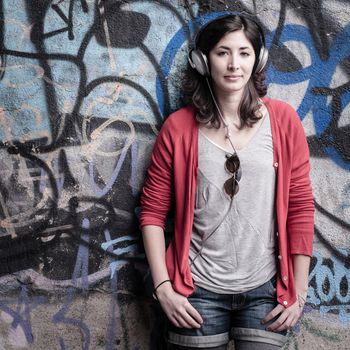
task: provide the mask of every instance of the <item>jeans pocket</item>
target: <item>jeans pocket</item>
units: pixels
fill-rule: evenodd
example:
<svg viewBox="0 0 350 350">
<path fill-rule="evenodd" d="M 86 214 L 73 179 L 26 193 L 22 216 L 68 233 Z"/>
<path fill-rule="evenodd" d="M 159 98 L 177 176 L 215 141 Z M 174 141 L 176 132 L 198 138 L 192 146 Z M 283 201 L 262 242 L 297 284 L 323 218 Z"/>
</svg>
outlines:
<svg viewBox="0 0 350 350">
<path fill-rule="evenodd" d="M 275 274 L 267 283 L 268 289 L 270 294 L 274 296 L 275 296 L 276 292 L 276 287 L 277 277 Z"/>
</svg>

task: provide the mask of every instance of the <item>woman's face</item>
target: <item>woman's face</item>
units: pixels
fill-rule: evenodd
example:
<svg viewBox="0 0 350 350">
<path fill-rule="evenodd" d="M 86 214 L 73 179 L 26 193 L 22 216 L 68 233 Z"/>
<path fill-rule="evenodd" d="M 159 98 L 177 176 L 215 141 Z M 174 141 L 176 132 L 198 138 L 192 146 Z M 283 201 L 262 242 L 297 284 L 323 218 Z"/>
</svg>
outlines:
<svg viewBox="0 0 350 350">
<path fill-rule="evenodd" d="M 251 76 L 255 61 L 255 54 L 254 49 L 251 43 L 247 38 L 243 30 L 237 30 L 237 31 L 226 33 L 209 53 L 209 61 L 213 85 L 217 96 L 238 93 L 242 94 L 245 86 Z"/>
</svg>

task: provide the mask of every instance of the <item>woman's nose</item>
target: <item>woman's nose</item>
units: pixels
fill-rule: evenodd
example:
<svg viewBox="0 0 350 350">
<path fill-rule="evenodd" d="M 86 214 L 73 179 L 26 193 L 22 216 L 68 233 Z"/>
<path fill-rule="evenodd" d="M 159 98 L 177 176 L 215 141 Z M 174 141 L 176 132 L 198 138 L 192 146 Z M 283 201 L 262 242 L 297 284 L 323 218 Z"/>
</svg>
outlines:
<svg viewBox="0 0 350 350">
<path fill-rule="evenodd" d="M 228 64 L 228 69 L 232 71 L 238 70 L 240 68 L 238 66 L 231 62 L 231 63 Z"/>
<path fill-rule="evenodd" d="M 239 69 L 239 66 L 237 58 L 232 55 L 229 60 L 228 65 L 228 69 L 231 70 L 235 71 L 235 70 Z"/>
</svg>

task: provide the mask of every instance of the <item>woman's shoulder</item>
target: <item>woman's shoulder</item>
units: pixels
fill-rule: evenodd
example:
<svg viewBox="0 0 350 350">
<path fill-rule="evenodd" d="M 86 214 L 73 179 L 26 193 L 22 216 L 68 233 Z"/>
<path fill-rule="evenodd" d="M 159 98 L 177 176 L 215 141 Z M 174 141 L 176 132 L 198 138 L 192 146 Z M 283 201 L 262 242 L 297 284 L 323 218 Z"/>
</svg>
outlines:
<svg viewBox="0 0 350 350">
<path fill-rule="evenodd" d="M 287 127 L 293 125 L 298 125 L 301 123 L 298 115 L 294 107 L 285 101 L 277 99 L 273 99 L 265 96 L 262 100 L 268 109 L 270 113 L 273 113 L 273 116 L 278 124 L 283 125 Z"/>
<path fill-rule="evenodd" d="M 295 137 L 301 137 L 305 138 L 305 134 L 303 126 L 301 120 L 296 111 L 290 104 L 284 101 L 276 99 L 267 98 L 263 100 L 268 109 L 270 113 L 270 118 L 274 119 L 276 128 L 275 130 L 279 132 L 288 136 L 286 139 L 292 139 Z"/>
<path fill-rule="evenodd" d="M 266 105 L 272 107 L 277 114 L 281 114 L 288 113 L 297 114 L 294 108 L 290 104 L 285 101 L 273 98 L 267 97 L 262 98 L 262 99 L 265 104 Z"/>
<path fill-rule="evenodd" d="M 184 122 L 189 122 L 193 120 L 194 120 L 195 111 L 194 107 L 190 106 L 185 106 L 175 111 L 168 116 L 166 120 L 168 122 L 174 123 L 176 124 Z"/>
<path fill-rule="evenodd" d="M 196 124 L 195 114 L 195 110 L 192 106 L 187 106 L 177 110 L 169 115 L 164 122 L 162 129 L 168 130 L 174 133 L 179 133 L 190 132 L 194 128 Z"/>
</svg>

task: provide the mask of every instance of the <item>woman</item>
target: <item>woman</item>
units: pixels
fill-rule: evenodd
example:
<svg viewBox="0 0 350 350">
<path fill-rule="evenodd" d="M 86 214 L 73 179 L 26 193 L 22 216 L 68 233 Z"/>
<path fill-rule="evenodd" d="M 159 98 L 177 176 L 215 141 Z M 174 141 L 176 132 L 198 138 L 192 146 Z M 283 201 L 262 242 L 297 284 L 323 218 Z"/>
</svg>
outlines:
<svg viewBox="0 0 350 350">
<path fill-rule="evenodd" d="M 226 349 L 231 335 L 235 341 L 235 349 L 280 349 L 285 342 L 285 334 L 300 318 L 307 294 L 308 272 L 312 250 L 314 205 L 309 178 L 309 153 L 303 129 L 296 112 L 286 103 L 265 97 L 264 72 L 267 57 L 262 30 L 249 18 L 237 15 L 228 15 L 217 19 L 206 25 L 196 37 L 196 47 L 189 55 L 189 71 L 186 81 L 185 92 L 190 95 L 190 105 L 175 112 L 166 120 L 157 138 L 142 195 L 140 220 L 146 253 L 154 282 L 154 296 L 160 303 L 170 323 L 168 340 L 173 349 Z M 165 254 L 164 225 L 171 204 L 175 205 L 174 237 Z"/>
</svg>

